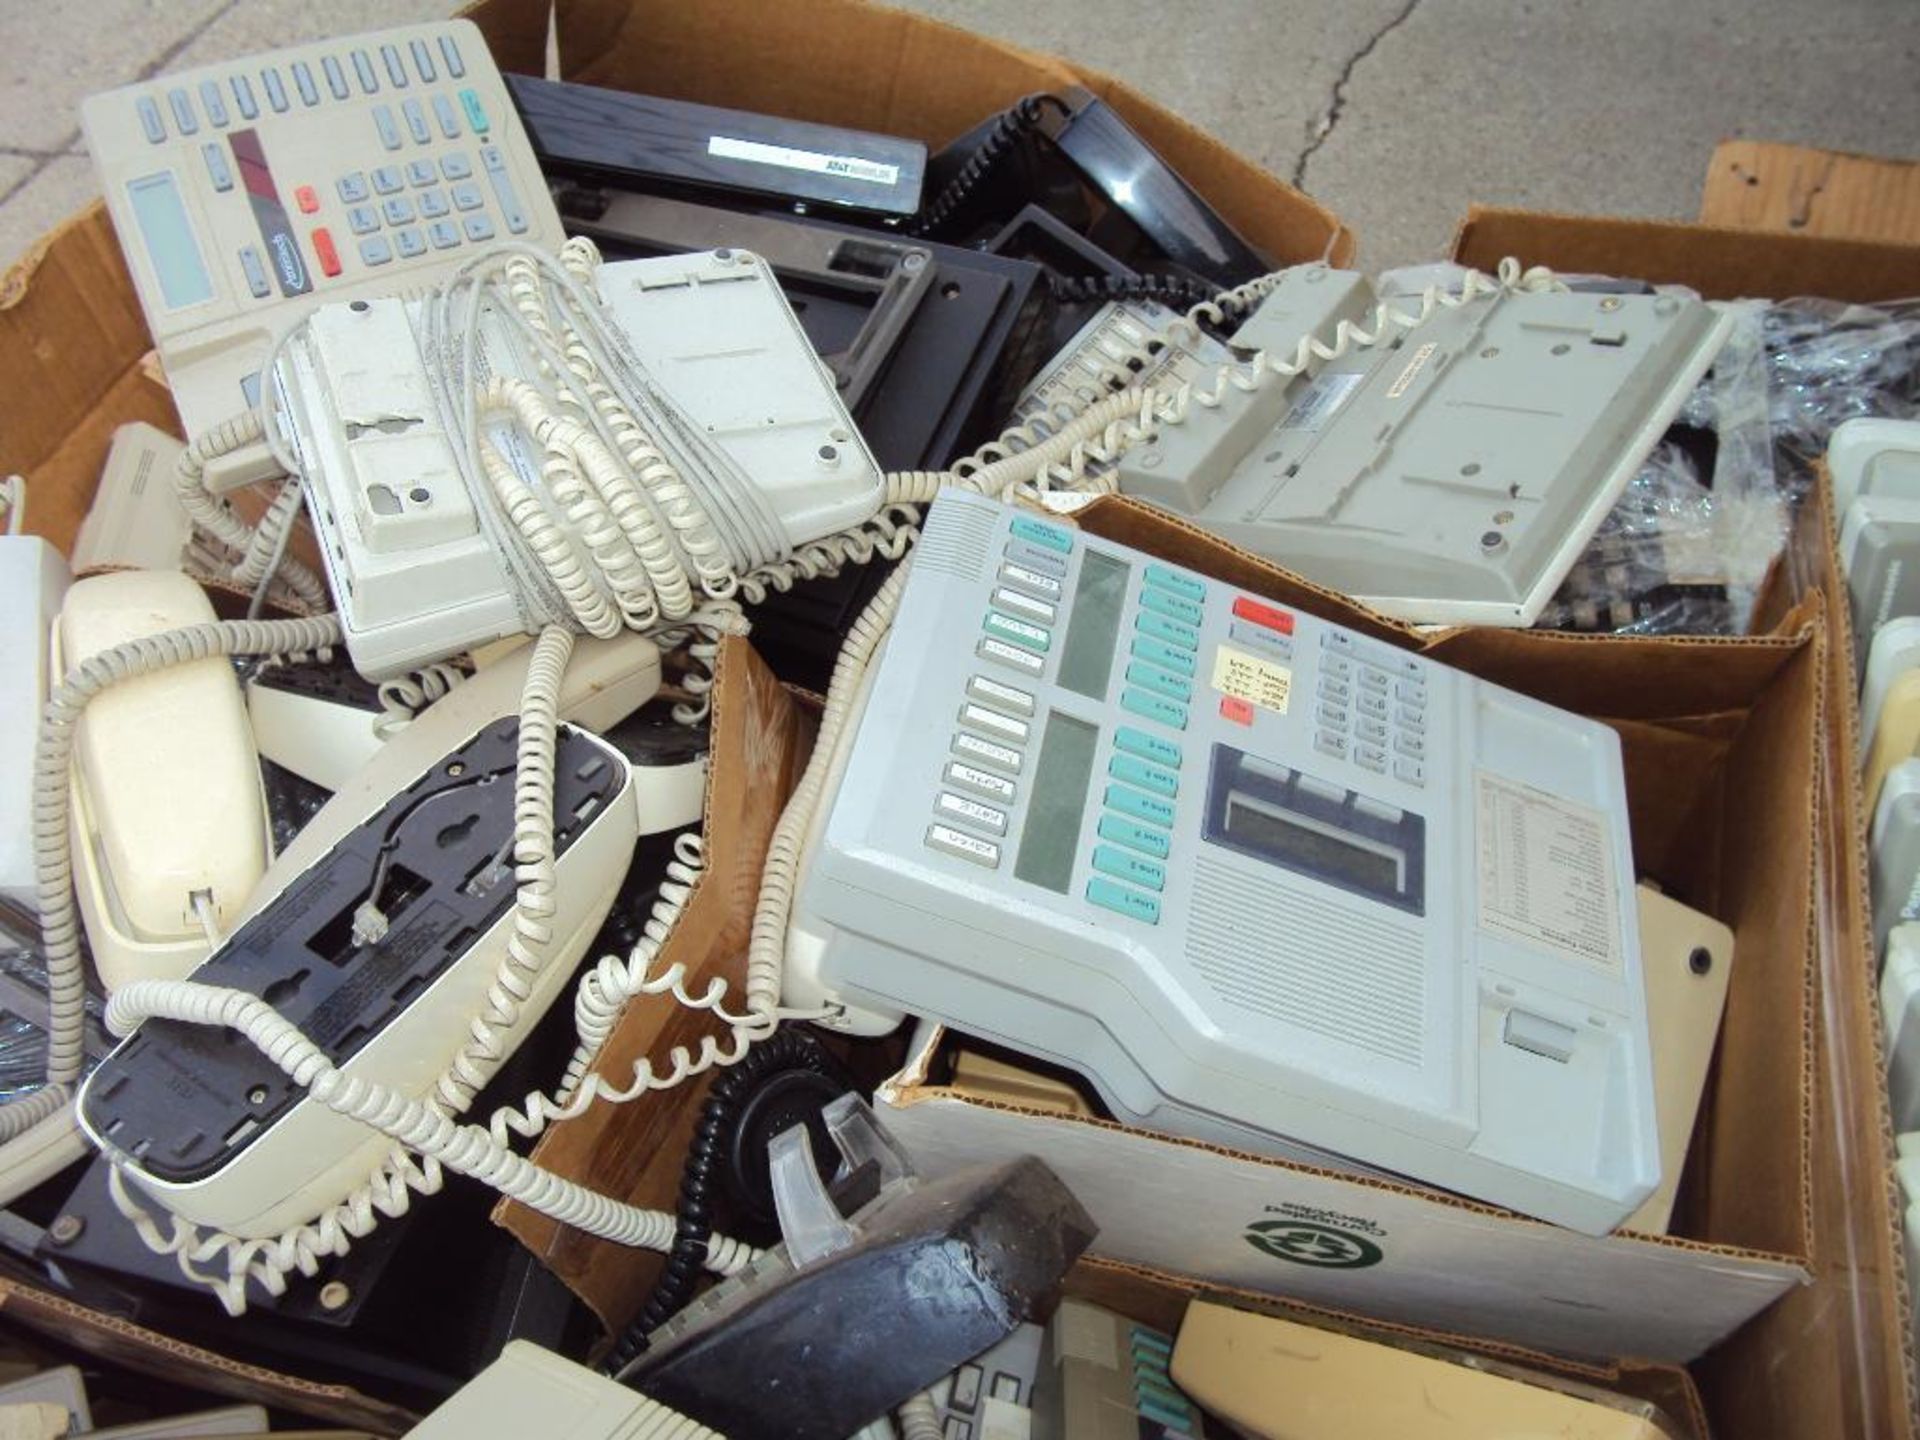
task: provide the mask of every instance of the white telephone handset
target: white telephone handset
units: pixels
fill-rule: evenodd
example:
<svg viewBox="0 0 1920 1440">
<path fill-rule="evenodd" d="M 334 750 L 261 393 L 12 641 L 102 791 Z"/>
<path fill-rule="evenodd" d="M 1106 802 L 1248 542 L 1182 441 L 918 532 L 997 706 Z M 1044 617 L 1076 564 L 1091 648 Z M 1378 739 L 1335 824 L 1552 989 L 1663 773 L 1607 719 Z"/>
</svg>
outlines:
<svg viewBox="0 0 1920 1440">
<path fill-rule="evenodd" d="M 77 727 L 71 787 L 72 848 L 79 905 L 97 970 L 109 992 L 133 979 L 185 977 L 211 950 L 209 926 L 218 934 L 232 925 L 271 859 L 270 836 L 258 762 L 239 684 L 229 660 L 215 657 L 163 669 L 115 684 L 90 702 Z M 174 571 L 129 571 L 80 579 L 70 587 L 50 644 L 53 682 L 85 659 L 124 642 L 218 619 L 204 591 L 187 576 Z"/>
</svg>

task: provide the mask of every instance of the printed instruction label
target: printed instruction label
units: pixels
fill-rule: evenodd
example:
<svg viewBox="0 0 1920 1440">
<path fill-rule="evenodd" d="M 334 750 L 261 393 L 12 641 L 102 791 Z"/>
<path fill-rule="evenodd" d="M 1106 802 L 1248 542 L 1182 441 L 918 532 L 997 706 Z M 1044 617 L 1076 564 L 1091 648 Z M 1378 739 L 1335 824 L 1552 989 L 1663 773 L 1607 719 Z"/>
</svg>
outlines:
<svg viewBox="0 0 1920 1440">
<path fill-rule="evenodd" d="M 1282 714 L 1287 713 L 1290 694 L 1291 670 L 1287 667 L 1226 645 L 1216 647 L 1212 677 L 1213 688 L 1221 693 Z"/>
<path fill-rule="evenodd" d="M 1278 428 L 1285 430 L 1317 431 L 1327 422 L 1365 378 L 1363 373 L 1323 373 L 1311 382 Z"/>
<path fill-rule="evenodd" d="M 712 136 L 707 149 L 711 155 L 884 185 L 896 184 L 900 175 L 898 166 L 851 156 L 843 156 L 722 136 Z"/>
<path fill-rule="evenodd" d="M 1387 392 L 1387 399 L 1397 399 L 1408 389 L 1437 349 L 1436 342 L 1427 342 L 1418 347 L 1409 361 Z"/>
<path fill-rule="evenodd" d="M 1599 811 L 1481 771 L 1477 776 L 1478 923 L 1482 930 L 1520 940 L 1618 976 L 1623 967 L 1616 903 L 1616 878 L 1606 817 Z"/>
</svg>

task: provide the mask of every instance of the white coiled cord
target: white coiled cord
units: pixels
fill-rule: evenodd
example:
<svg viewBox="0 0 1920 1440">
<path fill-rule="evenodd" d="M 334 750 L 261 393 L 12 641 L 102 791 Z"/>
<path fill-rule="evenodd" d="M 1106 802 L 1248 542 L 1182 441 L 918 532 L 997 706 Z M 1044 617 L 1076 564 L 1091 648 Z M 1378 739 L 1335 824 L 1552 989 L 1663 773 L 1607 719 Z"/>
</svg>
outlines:
<svg viewBox="0 0 1920 1440">
<path fill-rule="evenodd" d="M 837 657 L 811 755 L 771 835 L 750 932 L 745 995 L 749 1024 L 758 1028 L 762 1039 L 777 1027 L 787 932 L 805 838 L 839 747 L 852 739 L 847 729 L 853 705 L 867 668 L 891 625 L 909 570 L 904 565 L 891 573 L 854 623 Z"/>
<path fill-rule="evenodd" d="M 398 734 L 424 709 L 445 696 L 468 678 L 468 671 L 457 662 L 448 661 L 434 663 L 379 684 L 377 694 L 383 712 L 373 723 L 373 732 L 376 738 L 384 741 Z"/>
<path fill-rule="evenodd" d="M 929 1393 L 923 1391 L 912 1396 L 897 1409 L 896 1418 L 899 1424 L 900 1440 L 943 1440 L 944 1433 L 938 1409 Z"/>
<path fill-rule="evenodd" d="M 326 1108 L 390 1136 L 402 1147 L 476 1180 L 560 1222 L 623 1245 L 662 1250 L 671 1246 L 676 1223 L 673 1215 L 624 1204 L 575 1184 L 499 1146 L 482 1126 L 462 1126 L 436 1108 L 372 1081 L 348 1075 L 333 1066 L 321 1049 L 259 997 L 234 989 L 185 981 L 142 980 L 120 987 L 108 1001 L 107 1026 L 123 1036 L 151 1017 L 233 1029 Z M 705 1268 L 727 1275 L 751 1262 L 758 1252 L 737 1241 L 717 1235 L 708 1246 Z"/>
<path fill-rule="evenodd" d="M 175 493 L 193 524 L 241 556 L 228 577 L 249 589 L 273 574 L 274 555 L 279 554 L 278 577 L 308 606 L 318 608 L 326 604 L 326 590 L 317 577 L 301 561 L 284 555 L 283 535 L 293 525 L 300 499 L 298 480 L 291 480 L 282 488 L 258 527 L 249 527 L 223 498 L 214 495 L 205 484 L 205 466 L 214 459 L 264 439 L 266 427 L 258 411 L 247 411 L 200 435 L 183 450 L 174 477 Z"/>
</svg>

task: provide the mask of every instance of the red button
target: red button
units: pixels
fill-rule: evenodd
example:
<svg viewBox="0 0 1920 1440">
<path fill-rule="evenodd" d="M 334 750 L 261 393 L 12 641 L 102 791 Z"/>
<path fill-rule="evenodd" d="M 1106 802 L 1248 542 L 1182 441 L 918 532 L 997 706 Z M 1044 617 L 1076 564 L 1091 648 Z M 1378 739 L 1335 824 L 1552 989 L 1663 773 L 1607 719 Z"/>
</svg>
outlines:
<svg viewBox="0 0 1920 1440">
<path fill-rule="evenodd" d="M 1250 703 L 1238 697 L 1226 696 L 1220 700 L 1220 714 L 1229 721 L 1248 727 L 1253 723 L 1254 711 Z"/>
<path fill-rule="evenodd" d="M 1244 596 L 1235 600 L 1232 609 L 1233 615 L 1286 635 L 1294 633 L 1294 617 L 1288 612 Z"/>
<path fill-rule="evenodd" d="M 301 212 L 309 214 L 317 213 L 319 206 L 319 199 L 313 187 L 304 185 L 296 188 L 294 192 L 297 205 Z"/>
<path fill-rule="evenodd" d="M 328 229 L 321 227 L 313 230 L 311 234 L 313 247 L 323 273 L 330 278 L 341 274 L 341 262 L 332 237 Z"/>
</svg>

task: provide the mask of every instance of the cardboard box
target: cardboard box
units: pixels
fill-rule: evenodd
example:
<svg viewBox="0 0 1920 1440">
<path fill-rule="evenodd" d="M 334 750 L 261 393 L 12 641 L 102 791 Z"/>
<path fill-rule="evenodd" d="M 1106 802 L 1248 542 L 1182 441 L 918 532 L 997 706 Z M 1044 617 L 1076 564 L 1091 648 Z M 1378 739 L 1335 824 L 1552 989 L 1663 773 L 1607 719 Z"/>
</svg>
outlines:
<svg viewBox="0 0 1920 1440">
<path fill-rule="evenodd" d="M 1856 764 L 1859 724 L 1850 653 L 1853 640 L 1832 515 L 1822 498 L 1803 515 L 1772 619 L 1799 593 L 1824 592 L 1830 650 L 1823 734 L 1817 989 L 1813 1023 L 1812 1184 L 1807 1197 L 1814 1283 L 1779 1303 L 1693 1367 L 1718 1428 L 1736 1435 L 1920 1435 L 1901 1235 L 1902 1205 L 1895 1185 L 1868 910 L 1865 813 Z M 1508 254 L 1564 270 L 1614 270 L 1656 281 L 1688 284 L 1712 298 L 1813 295 L 1864 301 L 1899 299 L 1920 293 L 1920 244 L 1474 207 L 1456 235 L 1455 259 L 1483 267 Z"/>
<path fill-rule="evenodd" d="M 1762 141 L 1737 139 L 1723 141 L 1714 152 L 1705 183 L 1699 219 L 1711 225 L 1907 243 L 1920 241 L 1920 162 L 1858 155 Z"/>
<path fill-rule="evenodd" d="M 1817 598 L 1776 636 L 1751 640 L 1590 638 L 1505 629 L 1415 633 L 1135 502 L 1104 498 L 1079 513 L 1080 524 L 1097 533 L 1611 724 L 1622 738 L 1637 869 L 1733 928 L 1736 952 L 1719 1057 L 1676 1219 L 1677 1237 L 1587 1237 L 1457 1197 L 973 1097 L 939 1082 L 937 1046 L 924 1047 L 880 1094 L 886 1120 L 921 1163 L 934 1172 L 1023 1150 L 1045 1156 L 1102 1227 L 1092 1253 L 1256 1290 L 1268 1290 L 1415 1325 L 1440 1325 L 1578 1355 L 1690 1361 L 1807 1277 L 1803 1195 L 1810 1142 L 1802 1116 L 1808 1057 L 1804 1039 L 1813 904 L 1812 831 L 1825 643 Z"/>
<path fill-rule="evenodd" d="M 575 78 L 909 134 L 938 144 L 1024 94 L 1082 81 L 1103 95 L 1202 189 L 1221 195 L 1228 218 L 1280 263 L 1351 256 L 1354 240 L 1331 212 L 1270 177 L 1181 119 L 1115 81 L 937 23 L 844 0 L 797 0 L 782 6 L 706 5 L 687 0 L 573 0 L 554 9 L 542 0 L 484 0 L 466 12 L 481 28 L 502 68 L 543 74 L 551 22 L 557 26 L 563 74 Z M 110 222 L 97 203 L 56 228 L 0 280 L 0 473 L 20 472 L 30 480 L 27 528 L 68 551 L 88 507 L 115 426 L 140 419 L 177 433 L 176 422 Z M 407 1411 L 349 1388 L 247 1365 L 84 1307 L 44 1287 L 0 1257 L 0 1318 L 46 1333 L 84 1350 L 200 1388 L 390 1435 L 407 1428 Z M 698 1093 L 691 1086 L 646 1120 L 660 1132 L 628 1142 L 627 1157 L 659 1155 L 654 1174 L 677 1176 L 679 1151 Z M 716 758 L 714 789 L 740 797 L 742 806 L 771 805 L 770 783 L 747 757 L 765 753 L 750 733 L 733 759 Z M 716 702 L 723 711 L 768 696 L 743 659 L 729 666 Z M 757 865 L 747 864 L 709 884 L 734 919 L 750 904 Z M 602 1272 L 602 1288 L 637 1306 L 648 1275 L 616 1268 Z M 570 1236 L 536 1237 L 564 1273 Z M 674 1032 L 616 1041 L 631 1048 L 681 1038 Z M 572 1278 L 584 1285 L 590 1257 L 575 1256 Z M 725 791 L 734 762 L 752 779 Z M 650 1203 L 670 1203 L 672 1180 Z M 559 1153 L 581 1140 L 556 1134 Z"/>
</svg>

